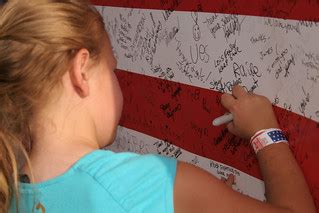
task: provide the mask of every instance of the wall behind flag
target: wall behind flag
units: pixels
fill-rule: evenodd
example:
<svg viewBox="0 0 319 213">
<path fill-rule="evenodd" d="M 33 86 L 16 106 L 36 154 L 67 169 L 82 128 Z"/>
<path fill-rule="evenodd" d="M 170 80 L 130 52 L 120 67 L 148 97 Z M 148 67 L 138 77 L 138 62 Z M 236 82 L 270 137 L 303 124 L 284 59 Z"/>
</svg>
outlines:
<svg viewBox="0 0 319 213">
<path fill-rule="evenodd" d="M 273 103 L 281 126 L 289 138 L 290 145 L 299 164 L 302 168 L 317 206 L 319 205 L 319 70 L 319 24 L 318 20 L 319 5 L 318 1 L 288 1 L 262 0 L 254 1 L 249 4 L 242 0 L 220 0 L 213 3 L 207 0 L 190 0 L 120 1 L 112 0 L 106 1 L 92 0 L 104 19 L 118 63 L 118 76 L 124 95 L 124 109 L 115 144 L 111 148 L 116 151 L 131 151 L 141 153 L 156 153 L 173 157 L 199 166 L 221 178 L 226 178 L 228 174 L 235 174 L 237 182 L 233 189 L 264 201 L 264 187 L 255 155 L 248 141 L 234 137 L 223 127 L 214 127 L 210 124 L 214 118 L 221 115 L 225 112 L 220 103 L 220 93 L 230 93 L 233 85 L 239 83 L 249 91 L 267 96 Z"/>
</svg>

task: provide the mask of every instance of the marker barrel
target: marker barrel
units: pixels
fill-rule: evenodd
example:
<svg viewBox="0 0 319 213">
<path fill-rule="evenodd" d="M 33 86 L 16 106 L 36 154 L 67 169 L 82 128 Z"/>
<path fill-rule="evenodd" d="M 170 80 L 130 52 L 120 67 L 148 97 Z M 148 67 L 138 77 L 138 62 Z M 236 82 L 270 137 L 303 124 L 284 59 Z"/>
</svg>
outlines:
<svg viewBox="0 0 319 213">
<path fill-rule="evenodd" d="M 230 122 L 233 120 L 233 116 L 230 112 L 229 114 L 226 114 L 219 117 L 215 119 L 214 119 L 212 124 L 215 126 L 219 126 Z"/>
</svg>

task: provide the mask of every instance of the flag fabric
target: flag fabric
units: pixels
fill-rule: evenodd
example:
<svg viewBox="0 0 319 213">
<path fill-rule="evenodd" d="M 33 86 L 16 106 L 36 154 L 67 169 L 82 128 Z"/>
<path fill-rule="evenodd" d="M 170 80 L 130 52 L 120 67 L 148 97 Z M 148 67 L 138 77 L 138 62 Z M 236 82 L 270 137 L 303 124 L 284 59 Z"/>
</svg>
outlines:
<svg viewBox="0 0 319 213">
<path fill-rule="evenodd" d="M 103 17 L 118 63 L 118 76 L 124 96 L 124 107 L 116 142 L 113 148 L 118 150 L 145 153 L 151 152 L 166 155 L 195 164 L 220 177 L 226 177 L 230 173 L 236 176 L 236 190 L 261 200 L 265 199 L 262 179 L 255 154 L 249 142 L 231 135 L 224 126 L 214 128 L 211 123 L 213 119 L 225 113 L 220 101 L 221 93 L 231 93 L 232 85 L 240 83 L 248 91 L 267 96 L 273 103 L 275 112 L 285 135 L 275 133 L 268 135 L 275 140 L 282 140 L 286 137 L 295 156 L 304 173 L 317 207 L 319 203 L 319 94 L 319 44 L 317 40 L 319 33 L 319 5 L 317 1 L 259 0 L 248 2 L 241 0 L 220 0 L 212 2 L 207 0 L 156 0 L 152 1 L 132 0 L 91 0 Z"/>
</svg>

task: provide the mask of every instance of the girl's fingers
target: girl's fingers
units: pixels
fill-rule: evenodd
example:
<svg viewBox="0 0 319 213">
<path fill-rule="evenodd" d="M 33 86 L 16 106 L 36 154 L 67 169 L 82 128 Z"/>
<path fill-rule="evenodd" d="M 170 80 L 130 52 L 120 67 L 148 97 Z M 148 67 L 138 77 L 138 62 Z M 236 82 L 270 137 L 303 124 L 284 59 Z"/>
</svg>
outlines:
<svg viewBox="0 0 319 213">
<path fill-rule="evenodd" d="M 227 186 L 232 187 L 233 184 L 234 186 L 235 182 L 235 176 L 233 174 L 229 174 L 227 179 L 223 178 L 222 179 L 222 180 Z"/>
<path fill-rule="evenodd" d="M 237 85 L 235 85 L 232 90 L 232 92 L 233 96 L 237 99 L 240 97 L 247 95 L 247 93 L 245 89 L 241 86 Z"/>
<path fill-rule="evenodd" d="M 230 111 L 231 111 L 232 107 L 233 106 L 235 102 L 235 98 L 231 95 L 227 94 L 223 94 L 221 97 L 221 102 L 224 107 Z"/>
</svg>

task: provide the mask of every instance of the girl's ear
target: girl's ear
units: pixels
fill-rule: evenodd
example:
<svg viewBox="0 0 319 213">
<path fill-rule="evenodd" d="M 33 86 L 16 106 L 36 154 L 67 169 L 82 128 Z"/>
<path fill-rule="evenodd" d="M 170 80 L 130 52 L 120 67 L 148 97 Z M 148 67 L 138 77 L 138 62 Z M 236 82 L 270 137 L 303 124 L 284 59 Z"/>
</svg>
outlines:
<svg viewBox="0 0 319 213">
<path fill-rule="evenodd" d="M 69 71 L 71 82 L 73 86 L 73 87 L 79 96 L 83 98 L 87 97 L 89 94 L 88 73 L 90 55 L 89 51 L 86 49 L 80 49 L 75 56 L 73 60 L 72 65 Z"/>
</svg>

